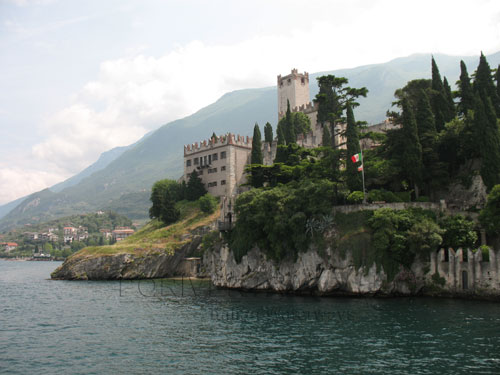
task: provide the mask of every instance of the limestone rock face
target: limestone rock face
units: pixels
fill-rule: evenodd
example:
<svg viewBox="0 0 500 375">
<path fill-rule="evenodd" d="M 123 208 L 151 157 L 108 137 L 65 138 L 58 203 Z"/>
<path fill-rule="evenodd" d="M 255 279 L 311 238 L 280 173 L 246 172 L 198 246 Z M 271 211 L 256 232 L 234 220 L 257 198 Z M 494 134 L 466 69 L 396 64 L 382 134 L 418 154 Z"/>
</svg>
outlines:
<svg viewBox="0 0 500 375">
<path fill-rule="evenodd" d="M 237 263 L 230 249 L 226 245 L 204 254 L 203 264 L 214 285 L 220 287 L 250 290 L 265 290 L 277 292 L 312 293 L 323 295 L 335 294 L 358 295 L 410 295 L 419 291 L 423 286 L 423 278 L 417 277 L 413 271 L 402 271 L 389 283 L 383 269 L 378 269 L 375 263 L 368 269 L 361 268 L 356 269 L 350 253 L 343 259 L 327 250 L 325 256 L 320 256 L 316 250 L 312 249 L 299 255 L 296 261 L 289 259 L 278 262 L 266 259 L 258 248 L 254 248 Z M 417 274 L 422 267 L 416 269 Z"/>
<path fill-rule="evenodd" d="M 113 255 L 89 256 L 90 257 L 76 256 L 70 257 L 58 268 L 51 275 L 52 279 L 80 280 L 105 280 L 158 278 L 165 277 L 180 276 L 178 270 L 179 266 L 185 257 L 189 257 L 197 250 L 201 243 L 202 236 L 194 236 L 191 241 L 176 251 L 173 255 L 154 253 L 142 254 L 138 255 L 125 253 Z"/>
</svg>

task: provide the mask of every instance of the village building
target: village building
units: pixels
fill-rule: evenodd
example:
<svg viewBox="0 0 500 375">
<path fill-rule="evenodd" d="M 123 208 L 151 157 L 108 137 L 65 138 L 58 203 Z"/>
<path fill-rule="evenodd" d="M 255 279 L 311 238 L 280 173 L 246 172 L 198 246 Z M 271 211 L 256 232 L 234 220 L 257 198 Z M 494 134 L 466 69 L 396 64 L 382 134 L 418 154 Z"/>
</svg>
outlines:
<svg viewBox="0 0 500 375">
<path fill-rule="evenodd" d="M 100 229 L 100 232 L 102 237 L 107 240 L 111 238 L 112 238 L 113 235 L 111 230 L 107 229 Z"/>
<path fill-rule="evenodd" d="M 5 252 L 9 252 L 14 250 L 17 249 L 18 245 L 17 243 L 13 242 L 3 242 L 1 243 L 0 244 L 0 249 L 4 250 Z"/>
</svg>

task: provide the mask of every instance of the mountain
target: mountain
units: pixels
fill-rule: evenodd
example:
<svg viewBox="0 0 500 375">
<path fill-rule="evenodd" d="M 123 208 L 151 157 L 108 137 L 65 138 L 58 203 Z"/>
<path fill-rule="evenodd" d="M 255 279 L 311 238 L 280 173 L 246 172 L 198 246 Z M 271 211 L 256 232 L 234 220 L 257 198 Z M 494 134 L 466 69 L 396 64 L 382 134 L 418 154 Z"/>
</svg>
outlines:
<svg viewBox="0 0 500 375">
<path fill-rule="evenodd" d="M 73 180 L 77 184 L 57 186 L 56 191 L 44 191 L 33 194 L 21 202 L 0 221 L 0 231 L 27 223 L 43 221 L 57 217 L 77 213 L 110 208 L 134 218 L 146 217 L 148 212 L 150 188 L 155 181 L 164 178 L 179 178 L 182 173 L 183 145 L 209 138 L 213 132 L 220 134 L 231 132 L 249 136 L 256 121 L 262 126 L 268 121 L 275 126 L 277 119 L 277 99 L 276 86 L 266 88 L 239 90 L 225 94 L 214 103 L 185 118 L 171 122 L 162 126 L 151 134 L 124 150 L 104 167 L 90 172 Z M 351 69 L 344 69 L 311 74 L 310 79 L 311 99 L 318 91 L 315 78 L 324 74 L 332 74 L 347 77 L 351 87 L 368 87 L 368 97 L 360 100 L 360 106 L 355 110 L 356 119 L 374 123 L 384 120 L 386 111 L 391 108 L 394 91 L 398 88 L 403 87 L 409 80 L 419 78 L 431 78 L 431 56 L 427 54 L 417 54 L 406 57 L 394 59 L 386 63 L 363 66 Z M 479 60 L 478 56 L 464 57 L 436 54 L 434 57 L 439 67 L 442 76 L 446 76 L 451 85 L 459 78 L 459 60 L 465 60 L 470 74 L 476 69 Z M 491 67 L 496 67 L 500 62 L 500 52 L 487 57 Z M 275 72 L 285 74 L 289 72 Z"/>
</svg>

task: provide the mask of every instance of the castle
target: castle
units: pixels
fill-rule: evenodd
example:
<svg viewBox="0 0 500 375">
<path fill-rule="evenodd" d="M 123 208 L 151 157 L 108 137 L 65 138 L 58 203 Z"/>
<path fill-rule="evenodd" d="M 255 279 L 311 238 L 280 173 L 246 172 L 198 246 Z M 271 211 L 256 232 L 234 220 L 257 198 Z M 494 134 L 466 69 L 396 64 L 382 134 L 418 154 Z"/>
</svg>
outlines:
<svg viewBox="0 0 500 375">
<path fill-rule="evenodd" d="M 191 173 L 196 170 L 209 193 L 217 197 L 233 197 L 246 189 L 242 186 L 246 181 L 244 170 L 246 164 L 250 164 L 250 156 L 252 144 L 252 137 L 244 136 L 227 133 L 226 135 L 205 140 L 184 146 L 184 173 L 181 179 L 187 182 Z M 285 117 L 288 101 L 292 112 L 302 112 L 309 117 L 312 130 L 307 134 L 298 134 L 297 139 L 297 144 L 310 149 L 322 145 L 323 125 L 317 123 L 318 105 L 310 101 L 309 84 L 309 76 L 308 72 L 298 73 L 297 69 L 292 69 L 291 74 L 277 77 L 278 107 L 278 119 Z M 262 147 L 264 164 L 271 165 L 276 157 L 277 141 L 275 140 L 270 144 L 264 141 Z M 345 147 L 345 139 L 342 134 L 345 126 L 336 124 L 335 134 L 335 145 L 340 148 Z"/>
</svg>

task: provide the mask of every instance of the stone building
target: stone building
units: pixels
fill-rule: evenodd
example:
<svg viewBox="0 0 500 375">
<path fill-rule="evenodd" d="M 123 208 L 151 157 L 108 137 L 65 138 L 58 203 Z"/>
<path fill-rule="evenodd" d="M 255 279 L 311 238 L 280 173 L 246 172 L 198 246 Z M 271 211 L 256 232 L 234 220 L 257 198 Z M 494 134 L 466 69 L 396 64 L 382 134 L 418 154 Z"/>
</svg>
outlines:
<svg viewBox="0 0 500 375">
<path fill-rule="evenodd" d="M 244 189 L 241 185 L 246 182 L 244 171 L 245 165 L 249 164 L 252 145 L 252 138 L 229 133 L 222 136 L 184 146 L 184 173 L 182 179 L 187 182 L 191 173 L 196 171 L 209 193 L 216 197 L 231 196 L 237 195 Z"/>
<path fill-rule="evenodd" d="M 292 69 L 291 74 L 284 76 L 278 75 L 277 80 L 278 102 L 278 118 L 279 120 L 285 116 L 287 109 L 287 100 L 290 104 L 291 113 L 301 112 L 307 115 L 310 121 L 311 127 L 311 133 L 297 135 L 297 143 L 304 147 L 313 148 L 322 145 L 323 125 L 317 122 L 318 105 L 310 100 L 309 83 L 309 75 L 307 72 L 299 73 L 297 69 Z M 345 139 L 344 135 L 345 129 L 345 124 L 336 124 L 333 133 L 335 145 L 340 148 L 345 148 Z M 327 122 L 324 126 L 330 126 Z"/>
</svg>

